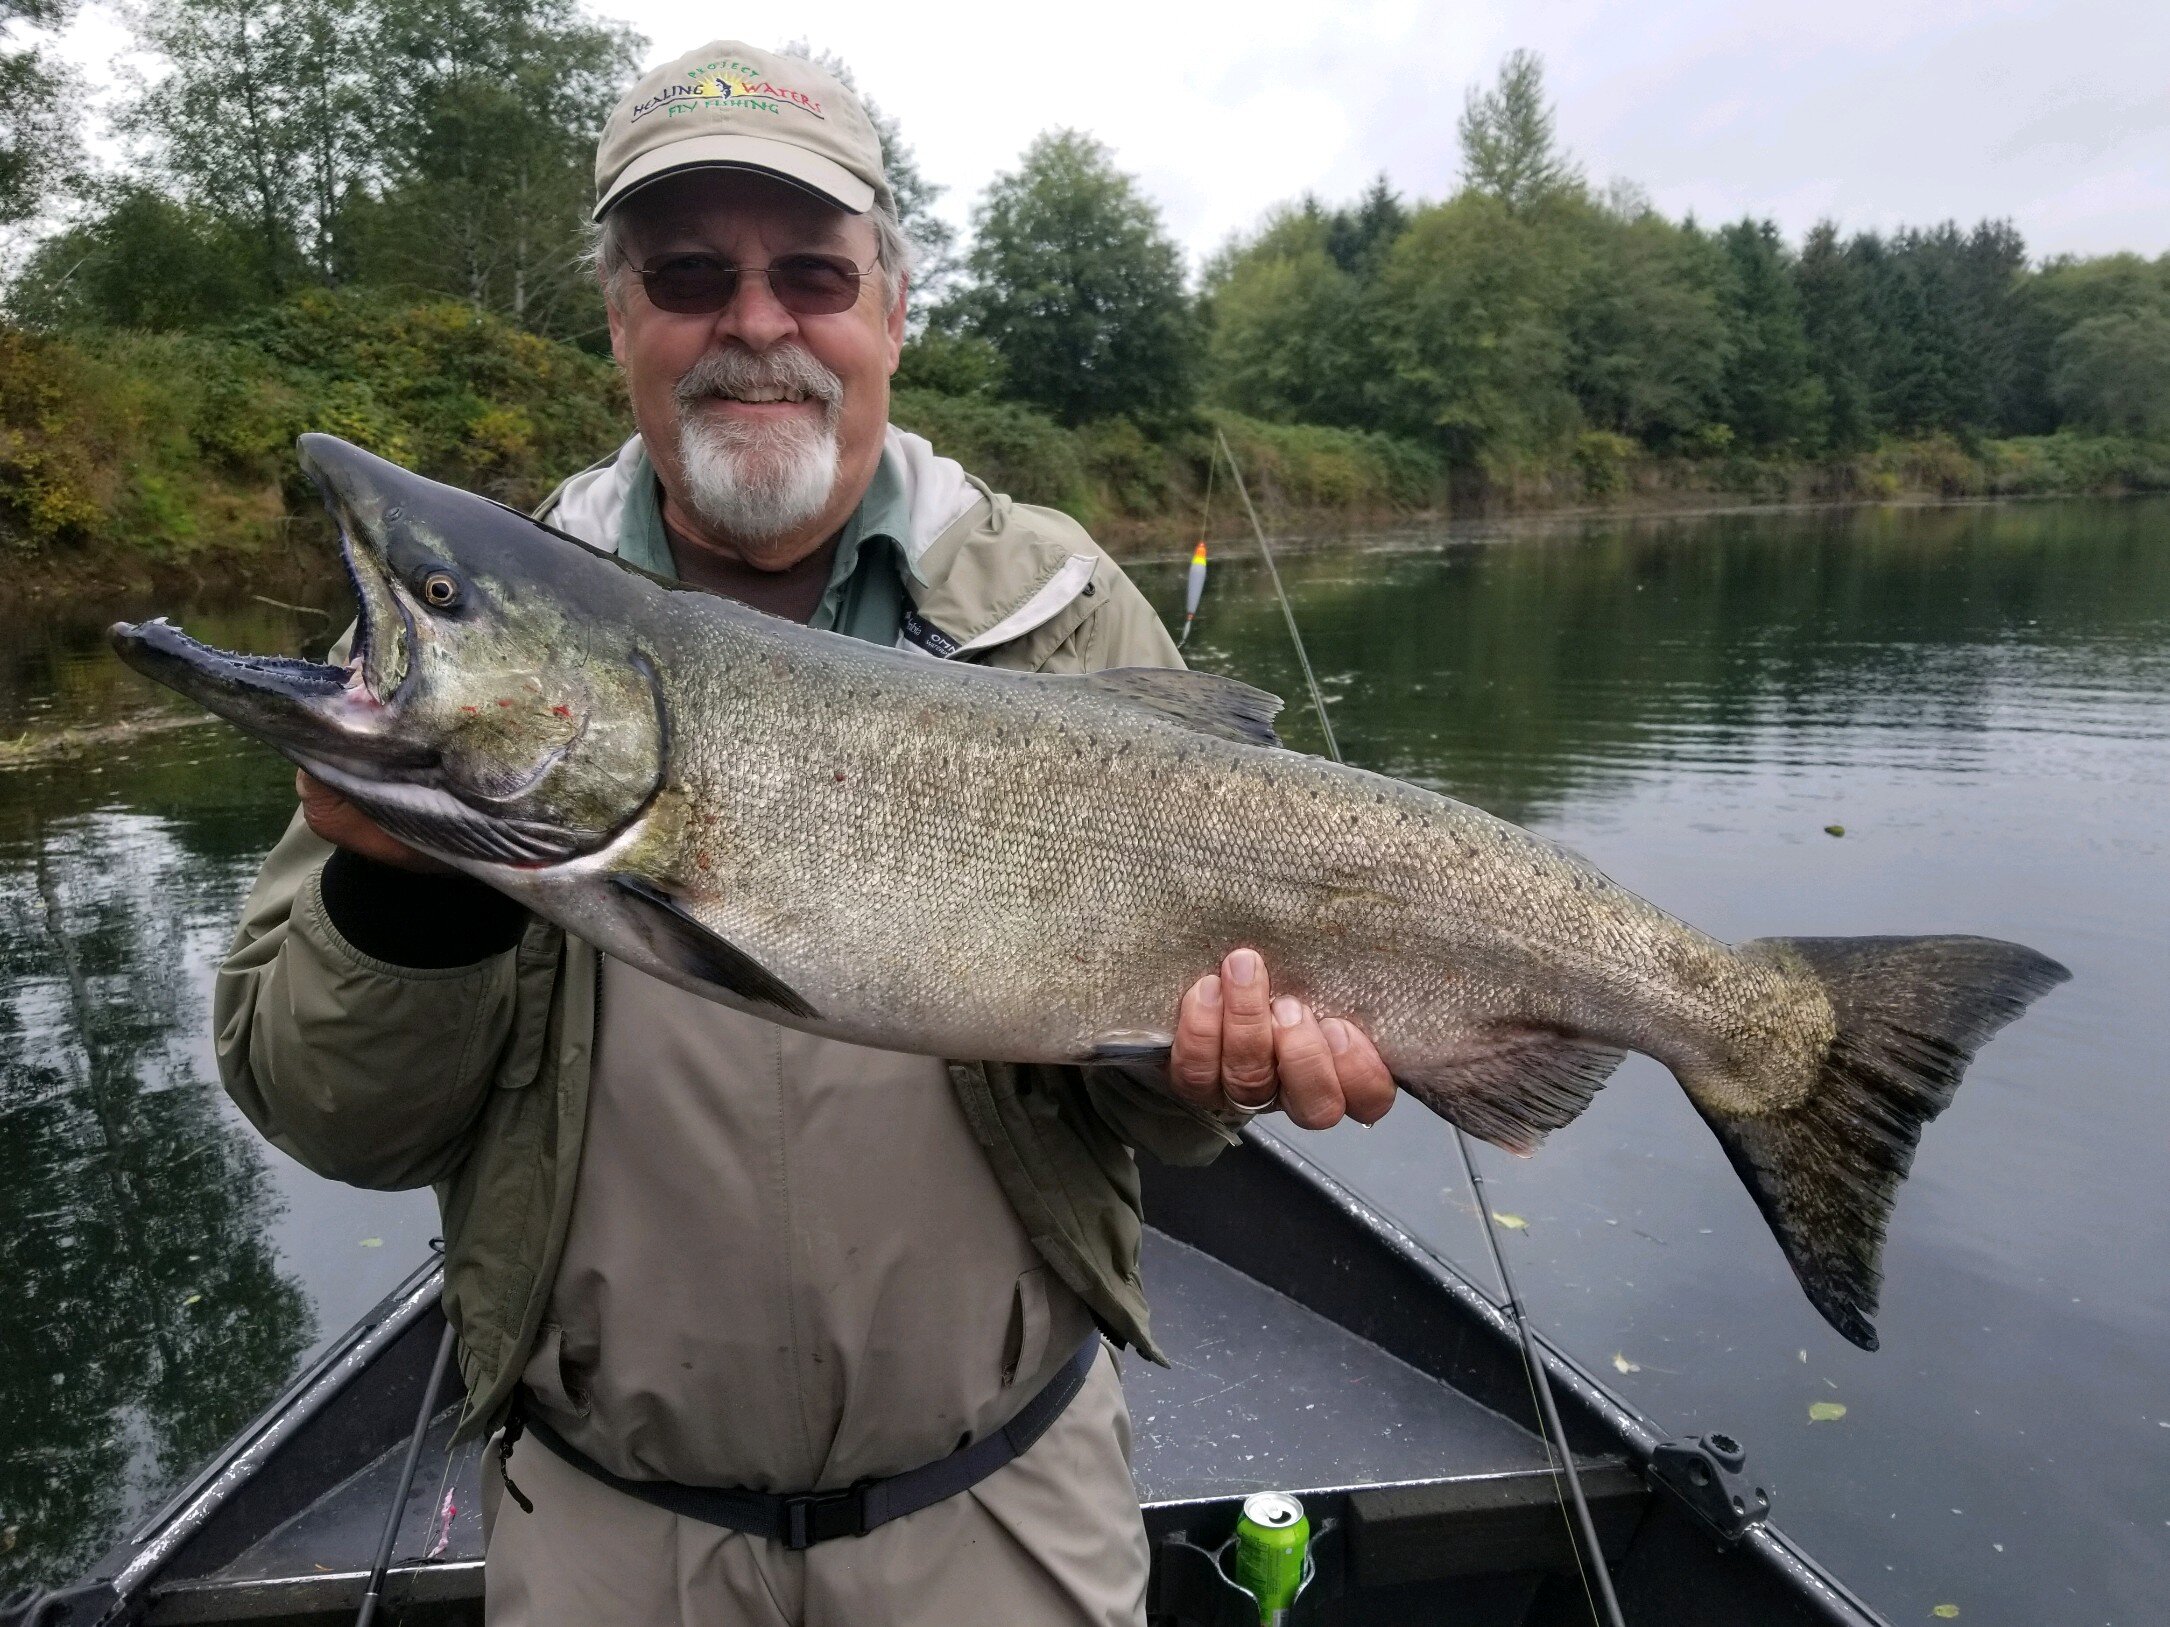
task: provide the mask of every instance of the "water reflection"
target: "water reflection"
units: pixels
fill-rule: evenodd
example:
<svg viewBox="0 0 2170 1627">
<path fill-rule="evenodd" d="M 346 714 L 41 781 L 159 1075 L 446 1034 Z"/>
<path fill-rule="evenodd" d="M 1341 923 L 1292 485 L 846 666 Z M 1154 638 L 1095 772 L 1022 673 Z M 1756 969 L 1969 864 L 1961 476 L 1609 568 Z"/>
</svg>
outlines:
<svg viewBox="0 0 2170 1627">
<path fill-rule="evenodd" d="M 275 1393 L 314 1334 L 306 1297 L 269 1246 L 274 1207 L 262 1158 L 216 1106 L 197 1071 L 188 1041 L 205 1021 L 203 994 L 186 975 L 185 939 L 232 906 L 232 863 L 213 864 L 172 825 L 143 815 L 101 810 L 50 823 L 35 814 L 17 824 L 0 855 L 0 1278 L 15 1307 L 0 1325 L 0 1410 L 12 1448 L 0 1460 L 0 1501 L 13 1543 L 0 1561 L 0 1586 L 79 1568 L 125 1518 L 192 1468 Z"/>
<path fill-rule="evenodd" d="M 327 1278 L 340 1283 L 333 1308 L 342 1325 L 374 1292 L 347 1286 L 331 1261 L 283 1257 L 295 1229 L 281 1181 L 286 1161 L 264 1148 L 227 1104 L 208 1067 L 208 978 L 257 863 L 292 807 L 288 773 L 274 758 L 121 667 L 104 645 L 104 623 L 143 606 L 0 617 L 0 1280 L 9 1308 L 0 1318 L 0 1590 L 68 1577 L 276 1395 L 321 1331 L 313 1303 Z M 324 616 L 250 603 L 190 616 L 208 636 L 259 649 L 297 648 L 327 624 Z"/>
</svg>

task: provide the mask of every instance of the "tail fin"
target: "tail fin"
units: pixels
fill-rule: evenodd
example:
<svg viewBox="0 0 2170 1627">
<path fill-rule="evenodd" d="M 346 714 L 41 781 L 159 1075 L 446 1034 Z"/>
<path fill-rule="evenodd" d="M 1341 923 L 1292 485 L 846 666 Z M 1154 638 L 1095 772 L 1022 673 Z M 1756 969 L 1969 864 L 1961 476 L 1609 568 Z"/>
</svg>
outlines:
<svg viewBox="0 0 2170 1627">
<path fill-rule="evenodd" d="M 1739 946 L 1745 952 L 1805 971 L 1824 984 L 1837 1024 L 1807 1098 L 1770 1113 L 1734 1115 L 1697 1103 L 1773 1229 L 1811 1302 L 1842 1335 L 1864 1349 L 1874 1350 L 1880 1255 L 1895 1191 L 1908 1173 L 1923 1125 L 1948 1105 L 1974 1052 L 2032 1001 L 2070 976 L 2065 967 L 2023 946 L 1983 937 L 1770 938 Z"/>
</svg>

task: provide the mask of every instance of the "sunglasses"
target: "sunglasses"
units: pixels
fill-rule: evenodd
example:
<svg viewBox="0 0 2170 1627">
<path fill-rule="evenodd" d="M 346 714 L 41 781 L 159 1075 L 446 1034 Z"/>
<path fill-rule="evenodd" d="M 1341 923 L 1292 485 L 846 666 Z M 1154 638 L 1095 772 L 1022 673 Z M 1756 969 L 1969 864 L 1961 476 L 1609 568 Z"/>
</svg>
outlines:
<svg viewBox="0 0 2170 1627">
<path fill-rule="evenodd" d="M 787 311 L 800 316 L 834 315 L 850 309 L 858 300 L 861 281 L 876 268 L 862 268 L 841 257 L 808 253 L 786 256 L 765 267 L 742 267 L 709 254 L 679 254 L 637 269 L 651 304 L 672 314 L 703 315 L 718 313 L 733 303 L 743 276 L 764 276 L 776 301 Z"/>
</svg>

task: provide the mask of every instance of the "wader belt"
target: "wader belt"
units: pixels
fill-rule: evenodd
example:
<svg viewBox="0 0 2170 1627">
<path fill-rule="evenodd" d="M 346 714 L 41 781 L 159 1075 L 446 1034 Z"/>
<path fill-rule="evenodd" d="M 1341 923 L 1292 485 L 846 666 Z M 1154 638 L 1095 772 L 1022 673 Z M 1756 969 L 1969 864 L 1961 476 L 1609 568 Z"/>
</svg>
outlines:
<svg viewBox="0 0 2170 1627">
<path fill-rule="evenodd" d="M 523 1428 L 566 1463 L 613 1489 L 681 1516 L 781 1542 L 793 1552 L 839 1537 L 860 1535 L 965 1491 L 1024 1454 L 1052 1426 L 1083 1387 L 1102 1342 L 1097 1328 L 1055 1375 L 1004 1427 L 938 1460 L 887 1478 L 867 1480 L 835 1492 L 788 1495 L 620 1477 L 580 1451 L 527 1409 L 521 1408 L 513 1428 Z"/>
</svg>

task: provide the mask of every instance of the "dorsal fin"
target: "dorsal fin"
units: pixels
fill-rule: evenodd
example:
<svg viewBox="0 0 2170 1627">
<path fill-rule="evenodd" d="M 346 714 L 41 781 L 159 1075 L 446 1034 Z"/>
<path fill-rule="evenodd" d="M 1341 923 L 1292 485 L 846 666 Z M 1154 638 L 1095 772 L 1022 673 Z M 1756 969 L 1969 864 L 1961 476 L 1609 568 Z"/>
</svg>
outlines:
<svg viewBox="0 0 2170 1627">
<path fill-rule="evenodd" d="M 1280 744 L 1272 722 L 1284 705 L 1280 697 L 1237 680 L 1196 671 L 1143 667 L 1112 668 L 1078 678 L 1059 680 L 1081 684 L 1199 732 L 1249 744 L 1275 746 Z"/>
</svg>

